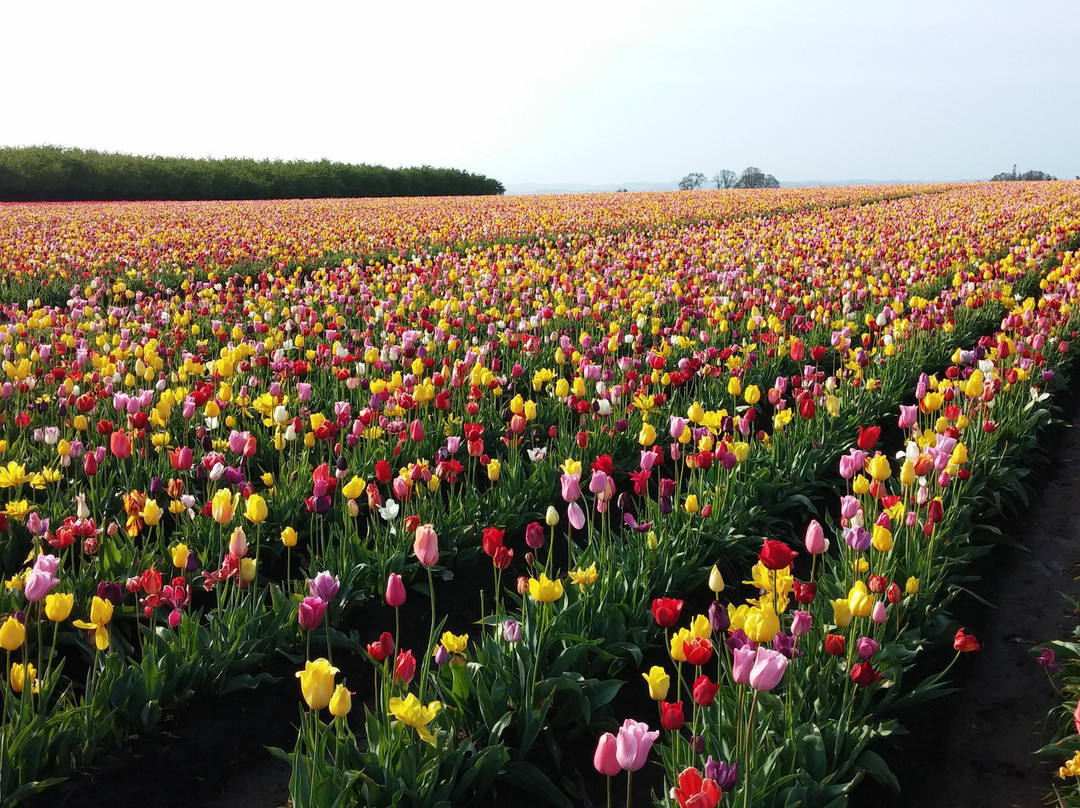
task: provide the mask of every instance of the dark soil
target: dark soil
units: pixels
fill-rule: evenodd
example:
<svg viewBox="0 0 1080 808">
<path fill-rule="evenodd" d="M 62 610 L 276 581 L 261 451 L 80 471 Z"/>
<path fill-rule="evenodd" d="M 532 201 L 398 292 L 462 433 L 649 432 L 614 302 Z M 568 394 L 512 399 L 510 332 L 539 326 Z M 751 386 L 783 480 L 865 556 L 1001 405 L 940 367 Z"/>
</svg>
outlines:
<svg viewBox="0 0 1080 808">
<path fill-rule="evenodd" d="M 968 805 L 983 808 L 1025 808 L 1042 804 L 1055 781 L 1058 762 L 1036 757 L 1033 752 L 1051 740 L 1047 717 L 1059 700 L 1030 649 L 1051 640 L 1070 637 L 1078 619 L 1071 598 L 1080 594 L 1074 570 L 1080 562 L 1080 526 L 1072 507 L 1080 485 L 1080 406 L 1075 406 L 1064 423 L 1047 434 L 1050 461 L 1027 479 L 1036 496 L 1020 517 L 1002 528 L 1011 545 L 997 548 L 977 563 L 973 572 L 982 576 L 974 588 L 992 607 L 962 594 L 951 606 L 957 620 L 980 639 L 982 650 L 961 659 L 950 675 L 959 692 L 897 717 L 910 733 L 891 747 L 879 748 L 901 781 L 899 796 L 871 782 L 859 788 L 850 803 L 857 808 L 951 808 Z"/>
</svg>

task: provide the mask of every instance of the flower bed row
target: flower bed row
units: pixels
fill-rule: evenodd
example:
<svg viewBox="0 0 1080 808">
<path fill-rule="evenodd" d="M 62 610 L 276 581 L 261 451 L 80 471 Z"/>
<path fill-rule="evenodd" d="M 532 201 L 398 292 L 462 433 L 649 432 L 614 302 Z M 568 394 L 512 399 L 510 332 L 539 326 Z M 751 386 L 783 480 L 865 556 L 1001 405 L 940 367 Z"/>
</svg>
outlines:
<svg viewBox="0 0 1080 808">
<path fill-rule="evenodd" d="M 558 738 L 608 721 L 620 683 L 660 645 L 686 654 L 652 626 L 652 599 L 694 591 L 713 563 L 732 581 L 767 533 L 784 533 L 837 488 L 818 469 L 837 460 L 852 435 L 917 390 L 915 464 L 933 463 L 895 493 L 881 493 L 897 472 L 887 460 L 847 456 L 854 519 L 888 563 L 882 579 L 920 578 L 923 593 L 942 588 L 939 538 L 921 553 L 907 549 L 916 530 L 961 536 L 965 464 L 998 462 L 989 448 L 1030 433 L 1032 411 L 1005 404 L 1045 384 L 1076 285 L 1069 272 L 1039 273 L 1052 245 L 1077 229 L 1080 201 L 1065 183 L 1035 194 L 998 186 L 819 212 L 817 242 L 799 238 L 812 221 L 799 212 L 715 224 L 659 225 L 650 240 L 633 231 L 488 247 L 425 259 L 252 279 L 245 287 L 190 283 L 182 299 L 77 288 L 64 308 L 5 309 L 3 414 L 6 539 L 0 552 L 8 579 L 0 646 L 12 653 L 0 777 L 13 801 L 70 764 L 83 765 L 104 740 L 154 726 L 162 709 L 178 708 L 198 690 L 256 686 L 267 654 L 282 645 L 304 650 L 303 692 L 309 705 L 343 713 L 330 726 L 305 710 L 294 765 L 293 800 L 323 805 L 331 793 L 371 803 L 465 801 L 497 781 L 542 790 L 555 802 L 566 800 Z M 694 744 L 672 742 L 664 756 L 674 775 L 698 748 L 757 774 L 742 791 L 763 805 L 792 785 L 781 772 L 801 772 L 797 787 L 811 795 L 877 764 L 863 749 L 871 734 L 791 709 L 792 726 L 831 732 L 832 754 L 745 760 L 753 745 L 725 735 L 700 712 L 689 717 Z M 461 613 L 438 626 L 437 580 L 466 576 L 487 556 L 493 572 L 474 629 Z M 768 697 L 739 699 L 746 682 L 713 697 L 727 728 L 753 729 L 776 717 Z M 335 653 L 356 687 L 356 665 L 375 665 L 362 733 L 346 691 L 329 689 Z M 798 575 L 850 604 L 856 575 L 853 555 Z M 383 591 L 407 625 L 377 639 L 353 636 L 352 628 Z M 724 651 L 706 614 L 691 638 L 724 676 L 735 676 L 734 650 Z M 777 632 L 797 610 L 781 595 L 795 571 L 752 576 L 772 598 Z M 964 441 L 965 461 L 929 436 L 972 428 L 986 431 Z M 839 696 L 825 684 L 832 709 L 863 710 L 873 688 Z M 941 367 L 961 344 L 955 378 L 919 380 L 923 370 Z M 900 599 L 892 611 L 923 633 L 928 615 Z M 904 658 L 886 625 L 868 640 L 886 648 L 879 659 Z M 835 674 L 840 664 L 816 647 L 804 663 Z M 883 496 L 909 497 L 927 496 L 900 514 Z M 747 612 L 734 609 L 724 630 L 745 632 Z M 1013 286 L 1027 284 L 1042 297 L 1018 302 Z M 816 633 L 832 620 L 804 609 Z M 427 637 L 407 629 L 429 617 Z M 716 276 L 695 284 L 697 266 Z M 881 232 L 873 250 L 857 242 Z"/>
</svg>

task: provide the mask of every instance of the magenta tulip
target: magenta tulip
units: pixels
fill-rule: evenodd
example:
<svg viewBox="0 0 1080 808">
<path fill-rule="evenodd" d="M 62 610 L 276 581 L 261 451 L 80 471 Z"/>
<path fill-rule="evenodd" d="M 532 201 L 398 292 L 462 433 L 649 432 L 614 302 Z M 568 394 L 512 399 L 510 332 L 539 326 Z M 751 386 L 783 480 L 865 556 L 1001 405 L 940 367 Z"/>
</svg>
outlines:
<svg viewBox="0 0 1080 808">
<path fill-rule="evenodd" d="M 406 592 L 401 575 L 397 573 L 391 573 L 388 578 L 386 588 L 385 598 L 387 603 L 392 607 L 397 608 L 404 604 L 406 600 Z"/>
</svg>

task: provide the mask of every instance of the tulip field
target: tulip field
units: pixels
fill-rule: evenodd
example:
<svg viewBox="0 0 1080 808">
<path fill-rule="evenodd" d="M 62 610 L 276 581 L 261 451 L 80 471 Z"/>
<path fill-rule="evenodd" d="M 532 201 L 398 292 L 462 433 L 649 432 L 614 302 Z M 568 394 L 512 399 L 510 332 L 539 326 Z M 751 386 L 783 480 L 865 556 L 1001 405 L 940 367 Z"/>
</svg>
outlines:
<svg viewBox="0 0 1080 808">
<path fill-rule="evenodd" d="M 951 661 L 980 649 L 980 640 L 948 618 L 969 561 L 988 551 L 986 515 L 1019 492 L 1014 469 L 1041 437 L 1075 370 L 1080 270 L 1080 182 L 1042 182 L 529 197 L 0 205 L 0 647 L 4 650 L 0 804 L 23 802 L 185 711 L 194 698 L 266 687 L 283 659 L 295 675 L 294 746 L 266 750 L 288 765 L 293 806 L 493 805 L 524 793 L 549 805 L 842 806 L 861 779 L 895 782 L 877 741 L 899 731 L 896 712 L 946 694 L 952 662 L 928 668 L 927 651 L 948 647 Z"/>
</svg>

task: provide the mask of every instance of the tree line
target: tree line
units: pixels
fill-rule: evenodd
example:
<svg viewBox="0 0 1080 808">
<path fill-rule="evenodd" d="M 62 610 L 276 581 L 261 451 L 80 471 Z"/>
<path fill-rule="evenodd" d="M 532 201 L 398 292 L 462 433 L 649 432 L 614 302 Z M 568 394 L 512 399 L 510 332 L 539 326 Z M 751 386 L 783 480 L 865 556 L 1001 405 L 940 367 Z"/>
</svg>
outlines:
<svg viewBox="0 0 1080 808">
<path fill-rule="evenodd" d="M 1031 170 L 1018 174 L 1015 163 L 1011 172 L 1002 172 L 993 176 L 990 181 L 1048 181 L 1055 180 L 1056 178 L 1044 172 L 1036 170 Z"/>
<path fill-rule="evenodd" d="M 728 169 L 723 169 L 712 176 L 711 182 L 717 189 L 746 188 L 776 188 L 780 186 L 779 182 L 773 175 L 764 173 L 761 169 L 752 166 L 744 169 L 740 176 Z M 697 172 L 686 175 L 679 181 L 679 190 L 694 190 L 704 187 L 708 181 L 704 174 Z"/>
<path fill-rule="evenodd" d="M 349 164 L 327 161 L 275 161 L 238 158 L 223 159 L 140 156 L 52 146 L 0 147 L 0 201 L 196 200 L 471 195 L 504 194 L 505 188 L 498 180 L 457 169 L 426 166 L 395 168 L 365 164 Z"/>
</svg>

